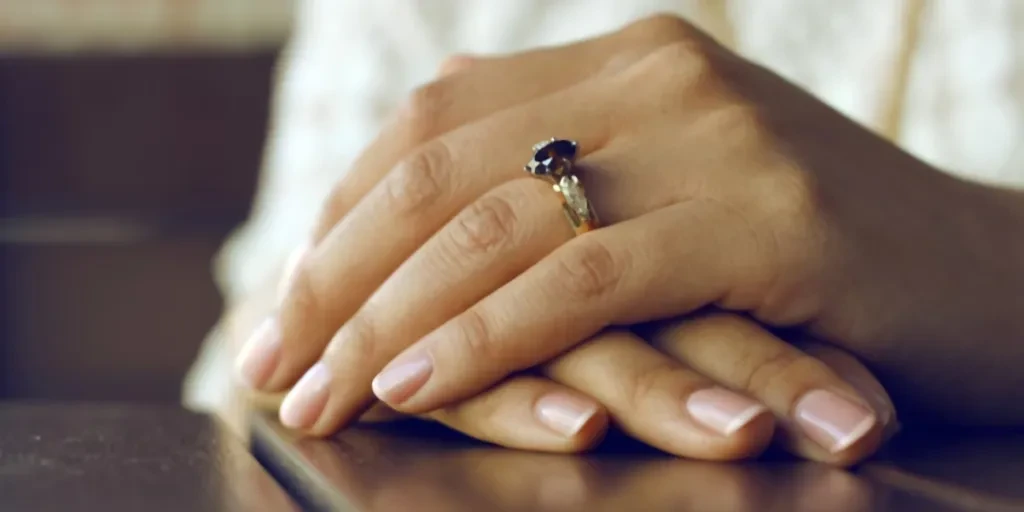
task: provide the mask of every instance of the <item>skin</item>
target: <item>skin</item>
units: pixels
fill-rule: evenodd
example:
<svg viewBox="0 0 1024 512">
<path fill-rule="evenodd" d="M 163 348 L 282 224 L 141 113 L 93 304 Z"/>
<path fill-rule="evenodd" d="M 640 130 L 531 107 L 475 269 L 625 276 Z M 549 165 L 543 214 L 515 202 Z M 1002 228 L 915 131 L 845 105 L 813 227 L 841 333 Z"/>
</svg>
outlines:
<svg viewBox="0 0 1024 512">
<path fill-rule="evenodd" d="M 781 356 L 763 348 L 779 341 L 759 324 L 788 328 L 847 349 L 875 366 L 915 406 L 965 424 L 1021 423 L 1024 410 L 1007 390 L 1024 384 L 1016 369 L 1024 359 L 1020 291 L 1024 286 L 1024 217 L 1020 193 L 956 180 L 909 156 L 769 72 L 735 56 L 678 18 L 660 16 L 642 21 L 607 36 L 577 44 L 473 62 L 416 91 L 396 121 L 377 140 L 331 194 L 308 252 L 300 259 L 278 309 L 259 336 L 268 347 L 246 380 L 257 390 L 280 392 L 313 370 L 325 381 L 313 411 L 298 424 L 313 434 L 326 435 L 355 420 L 377 397 L 401 413 L 422 414 L 463 403 L 520 371 L 551 360 L 598 334 L 584 349 L 621 334 L 605 329 L 719 309 L 743 313 L 752 329 L 735 348 L 736 367 L 710 376 L 711 362 L 652 340 L 659 349 L 721 384 L 753 395 L 770 408 L 795 447 L 803 433 L 791 427 L 794 401 L 823 382 L 835 383 L 825 365 L 794 363 L 786 394 L 769 396 L 775 377 L 754 385 L 734 376 L 783 361 L 815 361 L 795 353 Z M 548 185 L 520 171 L 531 144 L 550 135 L 571 137 L 581 144 L 580 176 L 607 227 L 573 238 Z M 668 451 L 706 458 L 733 458 L 756 449 L 693 454 L 685 447 Z M 300 381 L 289 397 L 308 398 L 311 390 Z M 404 369 L 407 379 L 398 383 L 383 372 Z M 614 359 L 629 367 L 632 356 Z"/>
<path fill-rule="evenodd" d="M 751 320 L 722 311 L 708 311 L 636 330 L 643 336 L 621 330 L 607 331 L 537 368 L 532 374 L 514 376 L 467 400 L 417 416 L 437 422 L 476 438 L 510 448 L 570 454 L 586 450 L 599 443 L 612 423 L 637 440 L 681 457 L 711 460 L 739 460 L 759 455 L 772 440 L 797 456 L 836 465 L 849 465 L 871 455 L 898 427 L 894 408 L 884 389 L 858 360 L 838 349 L 806 339 L 793 344 L 786 343 Z M 878 421 L 862 439 L 838 451 L 831 451 L 806 435 L 792 414 L 796 399 L 809 388 L 838 390 L 872 411 Z M 732 388 L 773 407 L 726 437 L 694 420 L 684 408 L 692 392 L 713 387 Z M 270 283 L 244 303 L 233 307 L 224 324 L 236 347 L 278 300 L 279 286 Z M 545 397 L 570 397 L 592 407 L 593 415 L 579 430 L 570 433 L 554 430 L 538 418 L 535 405 Z M 220 412 L 243 433 L 246 410 L 254 407 L 275 411 L 280 408 L 281 394 L 254 393 L 238 387 L 232 410 Z M 364 422 L 374 423 L 399 419 L 405 416 L 378 402 L 359 418 Z M 756 380 L 750 379 L 753 372 L 761 376 Z"/>
</svg>

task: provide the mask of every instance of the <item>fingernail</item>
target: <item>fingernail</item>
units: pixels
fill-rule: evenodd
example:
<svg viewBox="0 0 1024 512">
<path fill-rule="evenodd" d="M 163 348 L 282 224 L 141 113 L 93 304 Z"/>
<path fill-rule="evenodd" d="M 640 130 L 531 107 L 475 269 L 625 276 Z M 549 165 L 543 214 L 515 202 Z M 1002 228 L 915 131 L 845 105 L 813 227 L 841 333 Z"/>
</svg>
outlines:
<svg viewBox="0 0 1024 512">
<path fill-rule="evenodd" d="M 570 437 L 575 436 L 597 412 L 598 407 L 594 402 L 564 393 L 551 393 L 540 398 L 535 405 L 535 413 L 538 419 L 545 425 L 563 436 Z"/>
<path fill-rule="evenodd" d="M 723 388 L 714 387 L 697 391 L 691 394 L 686 403 L 687 410 L 691 416 L 702 425 L 724 436 L 729 436 L 749 423 L 759 415 L 768 411 L 765 406 L 747 397 Z"/>
<path fill-rule="evenodd" d="M 888 427 L 895 422 L 895 409 L 884 388 L 868 373 L 862 368 L 855 368 L 847 364 L 833 364 L 828 361 L 824 360 L 832 369 L 864 399 L 866 403 L 876 416 L 876 420 L 884 427 Z"/>
<path fill-rule="evenodd" d="M 316 422 L 326 405 L 329 393 L 330 373 L 324 362 L 318 362 L 307 371 L 285 398 L 280 406 L 279 417 L 284 426 L 295 429 L 304 429 L 312 427 Z"/>
<path fill-rule="evenodd" d="M 434 368 L 429 354 L 423 353 L 405 357 L 392 362 L 372 380 L 372 389 L 377 397 L 388 404 L 401 404 L 414 395 L 428 380 Z"/>
<path fill-rule="evenodd" d="M 826 390 L 814 390 L 804 395 L 795 407 L 795 417 L 807 435 L 832 453 L 838 453 L 849 447 L 869 432 L 876 423 L 877 419 L 871 410 L 834 392 Z"/>
<path fill-rule="evenodd" d="M 269 380 L 277 366 L 280 359 L 281 343 L 281 332 L 277 320 L 272 317 L 263 321 L 244 344 L 236 359 L 236 373 L 240 382 L 252 389 L 261 389 Z"/>
<path fill-rule="evenodd" d="M 292 287 L 298 269 L 309 253 L 312 247 L 309 243 L 304 243 L 291 252 L 286 260 L 281 278 L 278 284 L 277 293 L 278 301 L 282 301 Z"/>
</svg>

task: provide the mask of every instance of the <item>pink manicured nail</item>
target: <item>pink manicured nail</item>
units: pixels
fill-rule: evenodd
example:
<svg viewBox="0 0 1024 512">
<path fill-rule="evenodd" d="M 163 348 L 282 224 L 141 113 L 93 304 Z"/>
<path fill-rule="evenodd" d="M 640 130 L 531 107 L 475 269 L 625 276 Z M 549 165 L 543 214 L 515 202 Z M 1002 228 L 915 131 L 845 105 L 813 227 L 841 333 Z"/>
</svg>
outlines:
<svg viewBox="0 0 1024 512">
<path fill-rule="evenodd" d="M 314 425 L 326 406 L 329 396 L 330 373 L 324 362 L 318 362 L 308 370 L 282 402 L 279 413 L 280 420 L 285 426 L 296 429 L 307 429 Z"/>
<path fill-rule="evenodd" d="M 869 409 L 834 392 L 825 390 L 814 390 L 804 395 L 795 407 L 795 417 L 807 435 L 832 453 L 837 453 L 846 449 L 867 434 L 874 426 L 877 420 L 874 413 Z"/>
<path fill-rule="evenodd" d="M 535 406 L 535 414 L 540 421 L 553 430 L 564 436 L 569 437 L 576 435 L 595 414 L 598 409 L 597 403 L 567 394 L 555 392 L 547 395 L 539 399 Z"/>
<path fill-rule="evenodd" d="M 692 393 L 686 403 L 687 410 L 691 416 L 702 425 L 724 436 L 729 436 L 748 424 L 754 419 L 768 410 L 765 406 L 747 397 L 723 388 L 714 387 L 700 390 Z"/>
<path fill-rule="evenodd" d="M 385 369 L 376 376 L 372 382 L 372 389 L 377 397 L 388 404 L 401 404 L 413 396 L 429 379 L 433 370 L 432 361 L 428 353 L 420 353 L 403 357 L 390 363 Z"/>
<path fill-rule="evenodd" d="M 242 347 L 236 359 L 235 369 L 239 380 L 245 385 L 252 389 L 261 389 L 271 377 L 280 360 L 281 344 L 281 333 L 278 322 L 272 317 L 263 321 Z"/>
</svg>

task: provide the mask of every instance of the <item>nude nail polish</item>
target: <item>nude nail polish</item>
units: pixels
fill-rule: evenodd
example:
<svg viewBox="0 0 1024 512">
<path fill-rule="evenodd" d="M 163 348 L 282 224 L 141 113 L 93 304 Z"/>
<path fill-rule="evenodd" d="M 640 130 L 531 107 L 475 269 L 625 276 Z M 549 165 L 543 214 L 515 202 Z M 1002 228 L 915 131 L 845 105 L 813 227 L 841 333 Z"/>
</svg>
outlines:
<svg viewBox="0 0 1024 512">
<path fill-rule="evenodd" d="M 281 332 L 277 320 L 272 317 L 263 321 L 244 344 L 235 361 L 235 371 L 238 379 L 243 385 L 255 390 L 261 389 L 271 377 L 280 360 L 281 346 Z"/>
<path fill-rule="evenodd" d="M 827 390 L 815 390 L 807 393 L 800 399 L 795 408 L 795 419 L 809 437 L 832 453 L 838 453 L 848 448 L 866 435 L 878 423 L 874 413 L 864 405 L 855 402 L 835 392 Z"/>
<path fill-rule="evenodd" d="M 315 424 L 326 406 L 329 396 L 329 387 L 331 379 L 329 370 L 323 362 L 318 362 L 308 370 L 282 402 L 279 413 L 279 417 L 283 425 L 295 429 L 308 429 Z"/>
<path fill-rule="evenodd" d="M 696 391 L 687 399 L 686 408 L 692 418 L 702 425 L 724 436 L 730 436 L 762 414 L 769 411 L 765 406 L 747 397 L 723 388 L 714 387 Z"/>
<path fill-rule="evenodd" d="M 598 409 L 597 403 L 564 393 L 551 393 L 540 398 L 535 405 L 535 413 L 539 421 L 554 431 L 566 437 L 571 437 L 577 434 L 595 414 Z"/>
<path fill-rule="evenodd" d="M 433 370 L 433 363 L 428 353 L 421 353 L 401 357 L 392 362 L 372 380 L 372 388 L 375 395 L 381 400 L 389 404 L 401 404 L 413 396 L 429 379 Z"/>
</svg>

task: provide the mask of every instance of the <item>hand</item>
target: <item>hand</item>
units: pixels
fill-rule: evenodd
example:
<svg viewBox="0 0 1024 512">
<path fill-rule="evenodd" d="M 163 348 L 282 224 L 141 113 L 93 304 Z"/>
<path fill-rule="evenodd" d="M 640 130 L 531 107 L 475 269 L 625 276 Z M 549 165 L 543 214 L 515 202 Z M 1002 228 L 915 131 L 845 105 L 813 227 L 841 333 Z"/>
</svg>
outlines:
<svg viewBox="0 0 1024 512">
<path fill-rule="evenodd" d="M 801 342 L 801 350 L 779 339 L 753 321 L 733 314 L 709 312 L 645 329 L 644 338 L 623 329 L 604 332 L 537 369 L 536 373 L 513 376 L 485 392 L 456 404 L 421 415 L 479 439 L 511 448 L 555 452 L 579 452 L 599 443 L 611 422 L 635 439 L 680 457 L 709 460 L 735 460 L 759 455 L 773 439 L 797 457 L 844 466 L 870 456 L 897 427 L 894 409 L 883 388 L 859 362 L 837 349 L 812 342 Z M 361 417 L 363 421 L 379 422 L 402 417 L 380 405 Z M 288 423 L 309 413 L 286 405 L 281 414 Z"/>
<path fill-rule="evenodd" d="M 681 457 L 711 460 L 734 460 L 758 455 L 773 438 L 774 427 L 779 428 L 776 437 L 787 450 L 800 457 L 840 465 L 851 464 L 874 453 L 883 438 L 896 432 L 895 412 L 883 388 L 859 362 L 835 348 L 804 342 L 802 351 L 782 341 L 752 321 L 733 314 L 706 313 L 646 330 L 647 341 L 626 330 L 606 331 L 540 367 L 541 376 L 519 375 L 463 402 L 425 415 L 477 438 L 508 447 L 548 451 L 580 451 L 599 441 L 609 420 L 639 441 Z M 295 411 L 285 409 L 281 413 L 288 419 Z"/>
<path fill-rule="evenodd" d="M 808 340 L 795 340 L 797 345 L 786 343 L 747 317 L 707 310 L 674 321 L 645 326 L 636 333 L 622 330 L 604 332 L 527 374 L 516 375 L 465 401 L 419 415 L 481 440 L 512 448 L 552 452 L 580 452 L 598 443 L 612 422 L 640 441 L 681 457 L 710 460 L 733 460 L 757 456 L 771 439 L 798 457 L 836 465 L 849 465 L 869 456 L 898 429 L 894 408 L 884 389 L 860 362 L 838 349 Z M 273 307 L 275 286 L 269 282 L 262 292 L 251 296 L 228 315 L 229 339 L 241 342 L 257 320 Z M 274 411 L 280 410 L 280 396 L 243 393 L 237 417 L 246 418 L 243 403 Z M 802 400 L 811 390 L 824 390 L 850 401 L 822 412 L 820 402 Z M 389 421 L 405 417 L 379 402 L 359 419 L 365 422 Z M 293 409 L 283 414 L 290 422 L 307 412 Z M 287 283 L 295 268 L 285 270 L 282 282 Z M 869 412 L 869 419 L 850 419 Z"/>
<path fill-rule="evenodd" d="M 998 239 L 1006 231 L 1005 198 L 994 191 L 950 179 L 878 139 L 779 78 L 732 55 L 678 19 L 658 17 L 590 42 L 475 63 L 420 90 L 401 119 L 379 138 L 332 195 L 311 252 L 303 259 L 279 312 L 252 342 L 262 356 L 250 381 L 257 389 L 283 390 L 309 369 L 288 399 L 319 409 L 304 425 L 323 435 L 351 421 L 374 400 L 368 385 L 374 377 L 377 396 L 399 411 L 420 414 L 475 395 L 510 374 L 551 358 L 606 327 L 674 316 L 711 304 L 750 313 L 770 325 L 806 325 L 809 332 L 847 348 L 906 379 L 906 388 L 925 405 L 988 420 L 1019 419 L 1024 411 L 1006 396 L 973 397 L 1023 379 L 1005 371 L 975 372 L 1001 357 L 1021 361 L 1024 348 L 980 347 L 963 341 L 1016 334 L 1015 290 L 1024 288 L 1004 261 L 988 261 L 965 241 Z M 532 142 L 550 135 L 570 136 L 581 142 L 583 180 L 607 227 L 574 239 L 547 184 L 522 176 L 521 166 Z M 950 204 L 977 213 L 971 223 L 949 218 Z M 983 289 L 1004 300 L 978 301 L 974 289 Z"/>
</svg>

